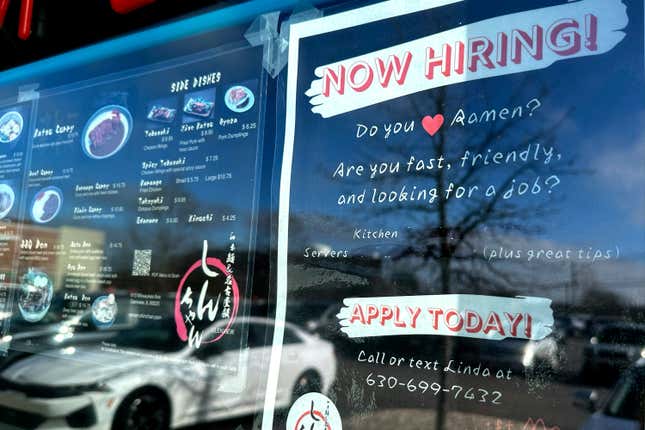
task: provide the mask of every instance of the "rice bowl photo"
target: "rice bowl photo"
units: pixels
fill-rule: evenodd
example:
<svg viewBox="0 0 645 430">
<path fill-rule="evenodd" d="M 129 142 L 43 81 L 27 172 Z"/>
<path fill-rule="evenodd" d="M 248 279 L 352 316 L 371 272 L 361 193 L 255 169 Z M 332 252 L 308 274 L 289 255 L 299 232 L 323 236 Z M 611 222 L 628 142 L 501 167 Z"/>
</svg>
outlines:
<svg viewBox="0 0 645 430">
<path fill-rule="evenodd" d="M 33 220 L 37 223 L 43 224 L 52 221 L 59 213 L 63 204 L 63 196 L 62 191 L 58 188 L 53 186 L 49 186 L 37 192 L 31 204 L 30 213 Z"/>
<path fill-rule="evenodd" d="M 103 159 L 111 157 L 121 150 L 128 140 L 131 134 L 133 120 L 129 111 L 124 107 L 116 105 L 108 105 L 96 111 L 88 121 L 83 132 L 82 148 L 86 155 L 93 159 Z"/>
</svg>

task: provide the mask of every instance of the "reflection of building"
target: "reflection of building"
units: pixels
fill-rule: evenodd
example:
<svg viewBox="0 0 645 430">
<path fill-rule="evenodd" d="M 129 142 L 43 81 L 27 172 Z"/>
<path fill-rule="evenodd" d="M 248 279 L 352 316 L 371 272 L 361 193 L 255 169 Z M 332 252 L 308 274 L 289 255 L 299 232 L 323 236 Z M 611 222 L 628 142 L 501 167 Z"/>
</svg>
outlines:
<svg viewBox="0 0 645 430">
<path fill-rule="evenodd" d="M 36 268 L 48 274 L 56 290 L 64 285 L 68 276 L 76 274 L 100 274 L 103 263 L 102 257 L 104 253 L 105 239 L 105 232 L 100 230 L 63 226 L 58 228 L 29 224 L 24 224 L 19 245 L 20 251 L 18 264 L 15 268 L 17 277 L 21 276 L 30 268 Z M 91 292 L 99 289 L 98 276 L 88 276 L 84 281 L 84 291 Z"/>
<path fill-rule="evenodd" d="M 17 227 L 17 224 L 4 220 L 0 221 L 0 269 L 2 272 L 0 281 L 9 281 L 14 262 L 16 242 L 19 238 L 16 231 Z"/>
<path fill-rule="evenodd" d="M 84 241 L 90 244 L 90 250 L 94 252 L 94 258 L 83 260 L 83 265 L 87 268 L 82 272 L 93 274 L 101 274 L 101 268 L 105 263 L 103 258 L 105 253 L 104 249 L 105 245 L 105 232 L 100 230 L 79 228 L 67 226 L 63 226 L 59 231 L 59 243 L 67 245 L 66 246 L 69 257 L 69 244 L 73 241 L 78 243 Z M 56 276 L 55 280 L 61 284 L 64 276 L 69 275 L 66 265 L 70 263 L 69 258 L 66 263 L 63 258 L 57 262 Z M 99 277 L 95 276 L 87 279 L 86 291 L 90 292 L 99 290 L 100 286 L 97 281 Z M 88 249 L 82 248 L 76 251 L 87 255 Z"/>
<path fill-rule="evenodd" d="M 7 221 L 1 221 L 0 229 L 0 322 L 12 316 L 11 305 L 7 301 L 11 301 L 16 287 L 21 283 L 21 279 L 31 268 L 45 273 L 52 284 L 54 293 L 64 287 L 75 287 L 87 293 L 99 290 L 101 267 L 103 260 L 105 241 L 105 232 L 98 230 L 78 228 L 66 226 L 55 228 L 42 225 L 27 224 L 21 225 Z M 71 246 L 73 242 L 79 246 L 72 251 Z M 72 273 L 71 269 L 76 269 L 76 273 Z M 38 303 L 38 297 L 33 297 Z"/>
</svg>

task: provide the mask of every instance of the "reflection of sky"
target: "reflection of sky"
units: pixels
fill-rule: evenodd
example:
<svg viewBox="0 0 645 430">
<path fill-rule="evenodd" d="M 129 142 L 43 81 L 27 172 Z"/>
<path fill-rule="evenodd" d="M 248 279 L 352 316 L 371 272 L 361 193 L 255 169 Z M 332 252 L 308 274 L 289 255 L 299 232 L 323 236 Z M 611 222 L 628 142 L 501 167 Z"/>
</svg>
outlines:
<svg viewBox="0 0 645 430">
<path fill-rule="evenodd" d="M 546 94 L 540 97 L 542 106 L 531 119 L 518 121 L 509 140 L 486 146 L 498 150 L 526 139 L 531 129 L 563 120 L 554 133 L 555 144 L 565 160 L 572 160 L 578 173 L 562 177 L 553 204 L 554 210 L 540 217 L 546 227 L 543 236 L 561 243 L 572 243 L 580 246 L 621 247 L 625 255 L 643 254 L 645 196 L 639 187 L 645 179 L 642 173 L 644 135 L 641 122 L 645 117 L 643 67 L 643 19 L 642 2 L 626 0 L 630 21 L 625 39 L 608 54 L 562 61 L 544 70 L 472 82 L 447 88 L 444 108 L 448 123 L 461 106 L 467 112 L 478 112 L 493 107 L 515 106 L 509 100 L 513 92 L 519 89 L 518 104 L 524 104 L 546 89 Z M 339 161 L 345 162 L 387 159 L 398 147 L 428 140 L 419 123 L 422 112 L 433 113 L 436 90 L 395 100 L 330 119 L 322 119 L 309 111 L 308 99 L 303 93 L 313 78 L 313 67 L 375 50 L 466 23 L 521 10 L 526 5 L 508 1 L 485 3 L 473 1 L 439 10 L 407 16 L 391 31 L 385 31 L 374 23 L 359 29 L 302 40 L 300 52 L 317 54 L 303 56 L 300 63 L 299 124 L 297 129 L 293 176 L 296 187 L 292 195 L 292 211 L 305 213 L 320 212 L 355 220 L 356 211 L 338 207 L 335 201 L 342 180 L 332 183 L 329 179 Z M 389 120 L 416 120 L 416 130 L 408 140 L 394 137 L 385 142 L 378 138 L 355 140 L 356 123 L 381 125 Z M 455 148 L 480 137 L 488 129 L 486 125 L 469 126 L 463 131 L 447 130 L 448 147 Z M 409 224 L 410 220 L 394 213 L 379 225 Z M 485 179 L 492 181 L 509 171 L 506 166 L 486 172 Z M 362 180 L 343 189 L 358 191 L 373 184 Z M 431 155 L 413 144 L 405 154 Z M 418 181 L 405 180 L 393 183 L 399 186 L 408 183 L 414 186 Z M 514 201 L 519 205 L 529 204 L 528 199 Z M 340 44 L 344 47 L 341 55 L 334 47 Z M 540 2 L 541 6 L 561 2 Z M 415 104 L 422 111 L 415 115 Z"/>
</svg>

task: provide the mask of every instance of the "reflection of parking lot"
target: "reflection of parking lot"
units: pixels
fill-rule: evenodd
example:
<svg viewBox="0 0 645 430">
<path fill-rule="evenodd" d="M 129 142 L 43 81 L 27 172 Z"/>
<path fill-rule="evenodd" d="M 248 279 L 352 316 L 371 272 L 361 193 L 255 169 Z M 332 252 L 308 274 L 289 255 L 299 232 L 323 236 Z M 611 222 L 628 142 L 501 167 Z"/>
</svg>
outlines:
<svg viewBox="0 0 645 430">
<path fill-rule="evenodd" d="M 587 409 L 574 406 L 574 401 L 580 401 L 580 391 L 606 384 L 598 393 L 601 398 L 609 392 L 609 384 L 616 382 L 616 376 L 601 382 L 582 373 L 591 346 L 617 349 L 623 337 L 614 336 L 606 340 L 600 335 L 597 341 L 581 336 L 560 336 L 543 345 L 555 347 L 554 352 L 541 354 L 535 344 L 522 340 L 508 340 L 497 342 L 458 339 L 453 341 L 453 373 L 443 371 L 440 349 L 444 338 L 423 336 L 372 339 L 356 342 L 332 332 L 333 345 L 321 336 L 308 334 L 292 325 L 286 332 L 281 377 L 289 376 L 278 385 L 287 389 L 276 403 L 283 409 L 277 415 L 285 415 L 290 402 L 305 392 L 320 390 L 319 373 L 307 371 L 336 363 L 321 374 L 329 382 L 336 376 L 328 395 L 338 407 L 346 429 L 434 429 L 439 394 L 445 394 L 446 430 L 554 430 L 581 430 L 591 414 Z M 183 364 L 177 374 L 192 392 L 182 395 L 176 387 L 169 390 L 174 406 L 173 411 L 187 411 L 182 405 L 192 405 L 199 401 L 204 413 L 176 424 L 201 423 L 192 427 L 179 427 L 185 430 L 228 429 L 234 430 L 255 429 L 261 421 L 261 415 L 218 421 L 214 420 L 262 411 L 264 390 L 257 386 L 233 402 L 217 403 L 228 399 L 207 391 L 214 387 L 207 383 L 202 391 L 189 376 L 195 373 Z M 110 343 L 123 346 L 131 343 L 133 348 L 146 344 L 146 350 L 168 349 L 170 339 L 177 340 L 173 330 L 160 332 L 160 337 L 141 336 L 158 332 L 116 324 L 108 330 L 99 331 L 100 335 L 110 337 Z M 62 389 L 67 389 L 68 378 L 60 378 L 60 371 L 71 369 L 69 361 L 36 356 L 9 365 L 3 374 L 6 378 L 39 374 L 60 382 Z M 60 330 L 48 330 L 39 335 L 61 345 L 68 354 L 78 357 L 92 350 L 92 344 L 102 345 L 100 355 L 102 359 L 110 361 L 104 338 L 98 339 L 81 329 L 59 339 Z M 142 379 L 145 360 L 138 364 L 121 355 L 113 357 L 122 367 L 118 373 L 87 381 L 111 384 L 113 393 L 124 396 L 141 386 L 132 376 Z M 265 350 L 267 339 L 272 339 L 272 331 L 249 329 L 249 351 Z M 191 352 L 197 359 L 221 361 L 226 349 L 226 343 L 218 343 L 211 352 L 207 347 Z M 94 378 L 94 368 L 80 364 L 74 374 L 77 379 L 82 374 Z M 252 398 L 251 391 L 260 395 L 254 407 L 233 409 Z M 248 379 L 254 382 L 265 381 L 266 372 L 259 368 Z M 261 363 L 266 355 L 262 354 L 249 360 L 252 365 Z M 383 356 L 398 357 L 395 365 L 387 363 Z M 213 374 L 206 381 L 222 383 L 221 377 Z M 174 382 L 166 371 L 164 387 Z M 252 318 L 250 326 L 269 322 Z M 622 401 L 617 403 L 616 414 L 623 414 Z M 109 415 L 99 421 L 110 424 L 113 414 Z M 434 361 L 441 362 L 436 369 L 429 365 Z M 210 413 L 211 406 L 223 412 Z M 282 416 L 275 422 L 283 423 L 287 416 Z M 632 428 L 609 426 L 613 430 Z M 124 400 L 111 405 L 130 404 Z M 583 427 L 594 430 L 607 427 Z M 547 368 L 534 367 L 539 362 Z M 408 365 L 413 356 L 415 366 Z M 543 358 L 556 358 L 553 363 Z M 33 333 L 26 338 L 35 340 Z M 491 370 L 485 375 L 484 368 Z"/>
<path fill-rule="evenodd" d="M 574 406 L 575 393 L 590 388 L 576 381 L 552 382 L 538 379 L 528 380 L 523 376 L 517 374 L 510 383 L 503 381 L 488 381 L 474 375 L 447 377 L 446 386 L 456 385 L 474 387 L 484 386 L 491 390 L 499 390 L 502 394 L 501 405 L 483 405 L 477 401 L 448 399 L 447 405 L 446 430 L 523 430 L 529 419 L 536 423 L 544 422 L 548 430 L 556 426 L 563 430 L 579 430 L 589 417 L 590 413 Z M 342 385 L 336 384 L 329 397 L 335 398 L 343 419 L 344 428 L 351 430 L 381 430 L 385 429 L 434 430 L 436 399 L 431 391 L 410 393 L 406 388 L 391 390 L 365 386 L 365 380 L 368 375 L 378 370 L 373 364 L 358 364 L 350 358 L 344 357 L 339 360 L 338 381 L 344 381 Z M 228 430 L 253 429 L 254 417 L 200 425 L 184 430 L 208 430 L 216 424 L 218 429 Z M 386 374 L 407 382 L 411 378 L 419 378 L 419 370 L 402 368 Z M 601 397 L 607 396 L 609 388 L 598 390 Z M 582 354 L 583 343 L 573 345 Z M 436 374 L 434 378 L 427 378 L 429 383 L 437 380 Z M 355 411 L 354 415 L 347 416 L 347 411 Z M 536 430 L 543 430 L 539 424 Z"/>
<path fill-rule="evenodd" d="M 470 375 L 448 376 L 445 386 L 486 387 L 489 391 L 498 390 L 502 393 L 501 405 L 484 405 L 478 401 L 471 401 L 462 397 L 457 400 L 451 398 L 447 401 L 448 423 L 447 429 L 474 430 L 486 429 L 496 430 L 498 423 L 504 423 L 502 429 L 506 430 L 511 422 L 511 428 L 521 430 L 529 418 L 536 420 L 541 418 L 552 426 L 559 426 L 561 430 L 578 430 L 590 414 L 573 406 L 574 393 L 585 388 L 580 385 L 525 379 L 522 375 L 514 376 L 512 382 L 484 380 L 480 377 Z M 436 407 L 436 398 L 432 392 L 420 393 L 410 393 L 406 388 L 393 391 L 388 389 L 370 389 L 366 392 L 375 394 L 371 407 L 376 411 L 364 417 L 357 416 L 347 420 L 348 428 L 357 429 L 368 429 L 401 428 L 395 424 L 407 420 L 406 430 L 413 429 L 425 430 L 434 428 L 434 411 Z M 407 381 L 411 378 L 419 378 L 419 372 L 408 368 L 388 373 L 388 376 L 394 376 L 399 380 Z M 356 375 L 362 379 L 375 370 L 371 366 L 365 365 L 359 367 Z M 340 405 L 341 410 L 355 410 L 360 408 L 344 408 Z M 364 401 L 371 402 L 367 393 Z M 437 381 L 436 377 L 427 381 Z M 342 391 L 343 387 L 338 387 L 337 391 Z M 412 404 L 416 409 L 409 409 Z M 347 368 L 341 364 L 340 369 Z M 519 427 L 512 426 L 521 423 Z"/>
<path fill-rule="evenodd" d="M 248 343 L 241 353 L 240 337 L 231 336 L 219 342 L 202 344 L 200 348 L 192 347 L 178 339 L 173 322 L 140 321 L 135 326 L 113 331 L 106 330 L 107 338 L 85 343 L 67 344 L 55 347 L 57 336 L 48 331 L 39 335 L 48 340 L 36 354 L 14 354 L 2 363 L 0 375 L 0 428 L 14 428 L 29 423 L 29 428 L 81 428 L 161 430 L 254 413 L 261 413 L 262 409 L 264 389 L 260 386 L 267 378 L 263 363 L 268 351 L 265 340 L 273 338 L 274 322 L 265 318 L 251 317 L 237 320 L 230 333 L 240 333 L 244 326 L 248 330 Z M 333 380 L 336 365 L 331 344 L 304 332 L 292 325 L 286 323 L 283 350 L 284 360 L 279 373 L 277 407 L 287 408 L 292 400 L 310 391 L 327 391 Z M 218 332 L 227 321 L 220 320 L 207 327 L 203 334 L 205 339 Z M 76 332 L 72 332 L 69 342 L 77 340 Z M 239 425 L 232 421 L 230 427 L 236 429 Z"/>
<path fill-rule="evenodd" d="M 492 405 L 466 399 L 462 394 L 459 399 L 449 398 L 446 407 L 446 425 L 444 430 L 532 430 L 535 423 L 535 430 L 551 429 L 557 426 L 561 430 L 580 430 L 591 415 L 589 411 L 573 405 L 579 392 L 596 388 L 600 398 L 606 397 L 615 378 L 599 387 L 600 382 L 586 379 L 580 374 L 584 364 L 584 353 L 590 339 L 582 337 L 568 337 L 564 343 L 562 366 L 557 373 L 527 377 L 520 372 L 514 372 L 511 381 L 499 381 L 472 375 L 448 375 L 445 386 L 482 387 L 491 392 L 497 390 L 502 394 L 499 405 Z M 334 398 L 343 418 L 344 428 L 352 430 L 380 430 L 385 429 L 434 430 L 437 402 L 431 388 L 422 394 L 418 384 L 420 377 L 424 377 L 429 385 L 438 381 L 438 374 L 402 367 L 398 369 L 367 363 L 357 363 L 355 353 L 347 352 L 338 358 L 337 382 L 329 396 Z M 369 374 L 374 379 L 378 373 L 407 383 L 411 378 L 417 380 L 417 388 L 413 393 L 403 386 L 393 390 L 367 385 L 366 380 Z M 217 428 L 236 430 L 253 428 L 254 420 L 252 416 L 241 419 L 217 423 Z M 186 430 L 204 430 L 212 428 L 216 423 L 209 423 Z M 404 350 L 412 355 L 412 349 Z M 347 411 L 352 411 L 352 415 L 347 416 Z"/>
<path fill-rule="evenodd" d="M 250 430 L 254 428 L 254 417 L 250 416 L 246 417 L 230 420 L 206 423 L 194 426 L 181 428 L 181 430 L 211 430 L 216 427 L 219 430 Z"/>
</svg>

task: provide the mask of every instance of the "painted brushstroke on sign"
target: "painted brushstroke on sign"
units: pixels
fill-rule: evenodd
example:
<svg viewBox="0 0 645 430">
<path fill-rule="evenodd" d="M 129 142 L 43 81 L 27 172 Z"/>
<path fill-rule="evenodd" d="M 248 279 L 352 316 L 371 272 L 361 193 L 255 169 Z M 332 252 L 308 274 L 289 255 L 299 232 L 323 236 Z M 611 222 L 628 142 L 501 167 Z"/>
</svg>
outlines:
<svg viewBox="0 0 645 430">
<path fill-rule="evenodd" d="M 522 297 L 510 298 L 463 294 L 439 295 L 366 298 L 349 298 L 344 300 L 344 306 L 338 315 L 342 331 L 352 338 L 404 335 L 438 335 L 500 340 L 511 338 L 538 340 L 543 339 L 551 334 L 554 321 L 550 298 Z"/>
<path fill-rule="evenodd" d="M 317 78 L 306 93 L 311 99 L 312 111 L 326 118 L 331 117 L 404 96 L 431 89 L 480 79 L 544 69 L 559 61 L 607 53 L 625 38 L 623 30 L 629 22 L 625 5 L 619 0 L 584 0 L 578 2 L 507 15 L 470 24 L 381 50 L 316 68 L 315 73 Z"/>
</svg>

